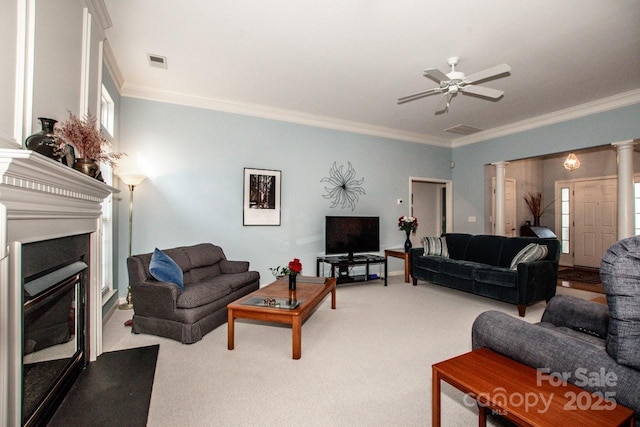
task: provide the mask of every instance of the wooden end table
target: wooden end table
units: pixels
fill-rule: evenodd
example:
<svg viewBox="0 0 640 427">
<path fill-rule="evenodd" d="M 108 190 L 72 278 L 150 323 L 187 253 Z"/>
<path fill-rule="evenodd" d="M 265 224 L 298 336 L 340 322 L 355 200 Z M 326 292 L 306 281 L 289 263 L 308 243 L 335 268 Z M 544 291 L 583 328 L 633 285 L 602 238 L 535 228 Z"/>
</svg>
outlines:
<svg viewBox="0 0 640 427">
<path fill-rule="evenodd" d="M 268 322 L 288 324 L 292 326 L 292 359 L 301 359 L 301 331 L 302 323 L 310 316 L 329 293 L 331 293 L 331 308 L 336 309 L 336 278 L 309 278 L 310 283 L 304 283 L 304 276 L 299 276 L 295 292 L 289 290 L 288 280 L 278 280 L 239 299 L 227 306 L 228 318 L 228 350 L 234 350 L 234 322 L 236 318 L 242 318 Z M 292 309 L 255 305 L 247 305 L 246 301 L 256 297 L 263 299 L 269 298 L 301 301 L 296 308 Z"/>
<path fill-rule="evenodd" d="M 565 425 L 588 426 L 634 426 L 634 412 L 630 409 L 596 395 L 569 383 L 563 383 L 559 380 L 551 381 L 547 374 L 541 374 L 536 370 L 485 348 L 476 350 L 433 365 L 432 390 L 432 427 L 441 426 L 441 403 L 440 399 L 441 379 L 465 393 L 465 403 L 478 404 L 479 410 L 479 426 L 485 426 L 487 411 L 492 410 L 521 426 L 558 426 Z"/>
<path fill-rule="evenodd" d="M 410 279 L 410 252 L 405 252 L 404 249 L 385 249 L 384 252 L 385 260 L 385 264 L 384 285 L 387 286 L 387 265 L 386 258 L 391 257 L 399 258 L 404 260 L 404 279 L 405 283 L 409 283 Z"/>
</svg>

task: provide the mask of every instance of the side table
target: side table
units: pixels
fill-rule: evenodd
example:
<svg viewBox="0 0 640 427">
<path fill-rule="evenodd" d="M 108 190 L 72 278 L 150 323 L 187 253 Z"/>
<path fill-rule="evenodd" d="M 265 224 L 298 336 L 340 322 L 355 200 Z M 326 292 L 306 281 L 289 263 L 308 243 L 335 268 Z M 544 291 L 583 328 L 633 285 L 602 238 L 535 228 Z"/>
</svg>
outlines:
<svg viewBox="0 0 640 427">
<path fill-rule="evenodd" d="M 404 279 L 405 283 L 409 283 L 410 279 L 410 252 L 406 252 L 401 248 L 399 249 L 385 249 L 384 252 L 385 259 L 391 257 L 399 258 L 404 260 Z M 385 279 L 384 285 L 387 286 L 387 263 L 385 260 L 385 268 L 384 281 Z"/>
<path fill-rule="evenodd" d="M 432 427 L 441 426 L 441 379 L 466 394 L 464 399 L 465 404 L 478 405 L 479 413 L 479 426 L 485 426 L 487 412 L 492 410 L 520 426 L 559 426 L 564 425 L 587 426 L 634 426 L 634 412 L 630 409 L 580 388 L 572 384 L 549 380 L 549 376 L 541 375 L 537 370 L 485 348 L 481 348 L 470 352 L 432 365 Z"/>
</svg>

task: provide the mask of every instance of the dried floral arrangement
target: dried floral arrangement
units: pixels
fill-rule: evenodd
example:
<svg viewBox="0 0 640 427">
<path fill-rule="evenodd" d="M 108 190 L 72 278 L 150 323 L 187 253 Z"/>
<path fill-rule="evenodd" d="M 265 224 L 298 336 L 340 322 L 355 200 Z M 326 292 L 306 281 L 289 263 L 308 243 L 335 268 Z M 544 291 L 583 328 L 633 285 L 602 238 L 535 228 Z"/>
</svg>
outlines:
<svg viewBox="0 0 640 427">
<path fill-rule="evenodd" d="M 523 197 L 531 213 L 534 218 L 539 218 L 553 205 L 553 201 L 543 207 L 542 204 L 543 200 L 542 193 L 538 192 L 534 194 L 530 192 Z"/>
<path fill-rule="evenodd" d="M 60 136 L 73 145 L 78 152 L 78 157 L 91 159 L 95 161 L 107 163 L 113 168 L 119 159 L 127 154 L 112 152 L 104 149 L 110 145 L 108 141 L 102 134 L 97 125 L 97 118 L 89 112 L 81 120 L 69 110 L 69 117 L 66 121 L 56 124 L 55 133 Z"/>
</svg>

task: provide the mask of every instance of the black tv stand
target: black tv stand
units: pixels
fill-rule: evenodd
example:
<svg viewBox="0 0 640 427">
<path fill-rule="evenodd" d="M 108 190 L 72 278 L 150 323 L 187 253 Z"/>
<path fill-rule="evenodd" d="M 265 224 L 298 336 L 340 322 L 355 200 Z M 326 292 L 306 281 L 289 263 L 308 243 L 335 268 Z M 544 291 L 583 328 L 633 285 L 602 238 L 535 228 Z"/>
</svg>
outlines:
<svg viewBox="0 0 640 427">
<path fill-rule="evenodd" d="M 371 255 L 357 255 L 353 256 L 337 256 L 338 260 L 343 261 L 349 261 L 353 262 L 354 260 L 356 261 L 365 260 Z"/>
<path fill-rule="evenodd" d="M 369 266 L 372 264 L 386 264 L 386 258 L 382 256 L 367 254 L 354 254 L 356 255 L 330 256 L 321 256 L 317 257 L 316 276 L 324 276 L 324 264 L 329 264 L 331 267 L 331 277 L 337 278 L 337 284 L 360 282 L 383 278 L 378 275 L 371 275 Z M 365 275 L 351 275 L 351 268 L 358 265 L 365 265 Z M 320 269 L 322 263 L 322 275 Z"/>
</svg>

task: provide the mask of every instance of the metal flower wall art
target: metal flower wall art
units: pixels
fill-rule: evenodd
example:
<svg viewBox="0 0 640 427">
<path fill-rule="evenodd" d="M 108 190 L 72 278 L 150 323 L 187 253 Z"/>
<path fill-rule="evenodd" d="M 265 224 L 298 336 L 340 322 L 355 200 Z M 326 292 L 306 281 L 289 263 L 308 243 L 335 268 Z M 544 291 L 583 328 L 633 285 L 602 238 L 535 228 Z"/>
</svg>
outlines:
<svg viewBox="0 0 640 427">
<path fill-rule="evenodd" d="M 339 207 L 343 209 L 348 208 L 355 209 L 356 204 L 359 200 L 359 196 L 365 194 L 365 189 L 361 186 L 364 181 L 364 177 L 359 180 L 355 179 L 356 172 L 349 161 L 348 166 L 346 171 L 344 171 L 344 165 L 337 166 L 335 161 L 329 172 L 329 176 L 320 180 L 328 184 L 325 188 L 326 194 L 322 194 L 324 198 L 332 200 L 331 208 Z"/>
</svg>

